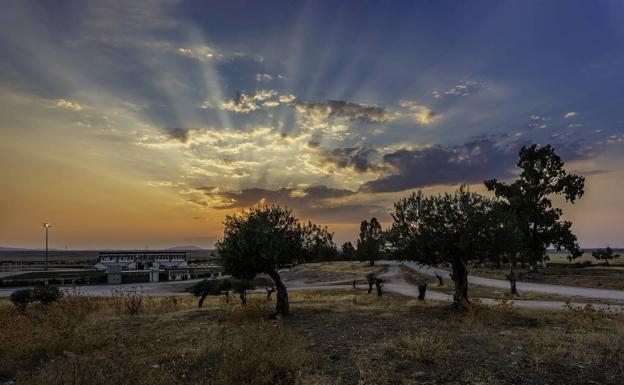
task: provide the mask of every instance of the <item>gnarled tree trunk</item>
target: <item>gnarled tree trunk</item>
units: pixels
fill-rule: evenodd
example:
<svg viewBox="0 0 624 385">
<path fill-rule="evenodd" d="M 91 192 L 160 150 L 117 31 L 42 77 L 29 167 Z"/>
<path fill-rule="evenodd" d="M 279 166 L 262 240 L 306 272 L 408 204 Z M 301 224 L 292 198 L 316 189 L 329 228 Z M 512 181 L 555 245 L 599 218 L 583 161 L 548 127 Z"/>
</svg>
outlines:
<svg viewBox="0 0 624 385">
<path fill-rule="evenodd" d="M 276 290 L 273 288 L 266 288 L 267 293 L 266 300 L 267 302 L 271 301 L 272 298 L 271 297 L 272 293 Z"/>
<path fill-rule="evenodd" d="M 517 286 L 516 281 L 517 283 L 517 278 L 512 269 L 511 268 L 509 276 L 508 274 L 507 277 L 507 278 L 510 283 L 510 290 L 512 295 L 519 296 L 519 294 L 517 290 Z"/>
<path fill-rule="evenodd" d="M 455 286 L 455 291 L 453 297 L 455 307 L 461 308 L 465 307 L 469 303 L 468 296 L 468 274 L 467 270 L 463 261 L 460 257 L 454 257 L 452 263 L 453 275 L 452 273 L 451 277 L 454 282 Z"/>
<path fill-rule="evenodd" d="M 208 294 L 206 293 L 207 294 L 202 294 L 199 300 L 198 304 L 198 308 L 202 308 L 204 302 Z"/>
<path fill-rule="evenodd" d="M 423 300 L 425 300 L 426 293 L 427 287 L 427 283 L 422 283 L 424 284 L 418 285 L 419 296 L 418 294 L 418 299 L 422 301 Z"/>
<path fill-rule="evenodd" d="M 382 296 L 383 280 L 379 278 L 377 280 L 376 278 L 375 284 L 378 298 Z"/>
<path fill-rule="evenodd" d="M 279 274 L 276 270 L 269 273 L 269 276 L 273 279 L 277 293 L 276 306 L 276 315 L 287 316 L 289 313 L 289 304 L 288 295 L 286 287 L 283 283 Z"/>
</svg>

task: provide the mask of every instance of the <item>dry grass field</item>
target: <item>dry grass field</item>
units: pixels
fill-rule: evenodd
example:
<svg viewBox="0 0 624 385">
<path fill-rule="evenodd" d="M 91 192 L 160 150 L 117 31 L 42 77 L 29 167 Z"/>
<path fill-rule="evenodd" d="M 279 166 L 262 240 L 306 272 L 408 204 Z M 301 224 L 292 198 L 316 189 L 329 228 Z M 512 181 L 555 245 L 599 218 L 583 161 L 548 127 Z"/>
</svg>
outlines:
<svg viewBox="0 0 624 385">
<path fill-rule="evenodd" d="M 356 280 L 363 282 L 367 274 L 371 272 L 378 273 L 385 271 L 385 266 L 377 265 L 370 266 L 369 262 L 349 261 L 334 261 L 332 262 L 306 263 L 298 265 L 291 269 L 283 272 L 283 278 L 286 280 L 295 280 L 307 283 L 329 282 L 336 281 L 349 281 Z"/>
<path fill-rule="evenodd" d="M 69 296 L 46 307 L 40 305 L 30 306 L 24 314 L 18 314 L 7 300 L 0 302 L 0 383 L 35 384 L 265 384 L 351 384 L 355 385 L 374 384 L 620 384 L 624 382 L 624 318 L 587 309 L 564 313 L 521 311 L 507 304 L 494 307 L 473 306 L 467 313 L 458 313 L 445 304 L 417 301 L 389 293 L 380 299 L 361 291 L 342 290 L 321 292 L 291 292 L 292 315 L 286 319 L 270 320 L 271 306 L 261 294 L 252 294 L 248 306 L 224 302 L 222 297 L 209 297 L 203 309 L 197 309 L 194 297 L 146 298 L 139 295 L 128 295 L 105 299 Z"/>
</svg>

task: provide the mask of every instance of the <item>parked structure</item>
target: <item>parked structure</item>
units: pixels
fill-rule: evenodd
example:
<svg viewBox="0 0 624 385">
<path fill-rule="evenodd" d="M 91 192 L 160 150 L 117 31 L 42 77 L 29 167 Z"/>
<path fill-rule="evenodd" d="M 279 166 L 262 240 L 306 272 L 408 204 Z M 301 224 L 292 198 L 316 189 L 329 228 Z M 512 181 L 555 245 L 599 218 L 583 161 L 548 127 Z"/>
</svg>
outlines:
<svg viewBox="0 0 624 385">
<path fill-rule="evenodd" d="M 108 271 L 111 266 L 120 266 L 124 270 L 149 270 L 155 264 L 161 268 L 167 269 L 176 268 L 188 268 L 187 255 L 186 251 L 108 251 L 99 253 L 99 260 L 95 268 L 102 271 Z"/>
<path fill-rule="evenodd" d="M 122 270 L 120 265 L 111 265 L 107 271 L 107 283 L 110 285 L 117 285 L 122 283 L 122 275 L 121 270 Z"/>
</svg>

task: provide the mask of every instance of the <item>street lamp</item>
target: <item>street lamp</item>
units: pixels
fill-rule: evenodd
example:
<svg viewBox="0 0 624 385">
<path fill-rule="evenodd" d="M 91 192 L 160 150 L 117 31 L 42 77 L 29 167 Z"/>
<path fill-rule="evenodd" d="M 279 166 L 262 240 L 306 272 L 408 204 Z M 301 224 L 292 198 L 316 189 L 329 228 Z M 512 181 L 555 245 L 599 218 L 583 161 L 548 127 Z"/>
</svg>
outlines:
<svg viewBox="0 0 624 385">
<path fill-rule="evenodd" d="M 50 224 L 48 223 L 44 223 L 43 226 L 45 229 L 46 238 L 45 253 L 45 269 L 47 272 L 48 268 L 48 229 L 50 228 Z"/>
</svg>

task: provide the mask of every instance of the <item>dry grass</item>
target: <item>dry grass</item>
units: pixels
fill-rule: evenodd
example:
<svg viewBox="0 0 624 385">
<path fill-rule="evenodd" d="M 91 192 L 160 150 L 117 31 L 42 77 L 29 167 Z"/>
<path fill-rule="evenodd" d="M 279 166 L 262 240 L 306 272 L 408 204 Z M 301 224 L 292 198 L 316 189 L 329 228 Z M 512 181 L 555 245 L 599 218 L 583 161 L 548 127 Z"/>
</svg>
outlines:
<svg viewBox="0 0 624 385">
<path fill-rule="evenodd" d="M 370 266 L 369 262 L 349 261 L 336 261 L 332 262 L 308 263 L 295 266 L 294 268 L 284 272 L 283 277 L 288 280 L 300 280 L 309 283 L 339 281 L 348 281 L 357 280 L 361 282 L 365 282 L 365 277 L 369 272 L 382 273 L 386 267 L 378 265 Z"/>
<path fill-rule="evenodd" d="M 19 315 L 6 302 L 0 301 L 0 383 L 11 380 L 19 384 L 275 384 L 310 385 L 341 384 L 537 384 L 620 384 L 624 382 L 624 319 L 620 316 L 602 313 L 591 308 L 573 310 L 567 313 L 522 311 L 507 303 L 494 307 L 475 304 L 465 313 L 457 313 L 445 304 L 423 303 L 392 294 L 379 299 L 362 291 L 337 290 L 321 292 L 290 292 L 292 316 L 279 320 L 268 319 L 275 303 L 266 303 L 263 294 L 251 294 L 249 305 L 227 304 L 219 297 L 208 297 L 202 309 L 196 309 L 196 299 L 191 297 L 147 298 L 135 292 L 141 299 L 125 297 L 103 299 L 69 296 L 48 307 L 34 306 Z"/>
</svg>

